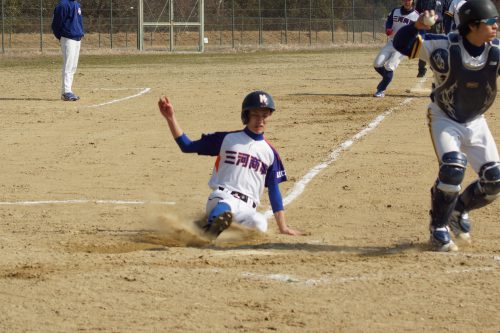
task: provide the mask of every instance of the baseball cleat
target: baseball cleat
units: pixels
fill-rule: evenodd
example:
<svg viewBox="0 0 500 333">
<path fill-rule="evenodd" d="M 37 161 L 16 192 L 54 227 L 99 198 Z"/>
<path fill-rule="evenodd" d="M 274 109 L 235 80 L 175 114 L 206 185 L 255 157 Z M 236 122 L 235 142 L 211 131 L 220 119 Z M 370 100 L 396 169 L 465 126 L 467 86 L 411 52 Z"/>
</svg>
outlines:
<svg viewBox="0 0 500 333">
<path fill-rule="evenodd" d="M 460 213 L 459 211 L 453 211 L 449 221 L 449 225 L 451 230 L 456 237 L 461 240 L 470 243 L 471 241 L 470 231 L 471 229 L 471 220 L 470 220 L 467 212 Z"/>
<path fill-rule="evenodd" d="M 458 248 L 451 238 L 449 231 L 449 227 L 447 226 L 437 228 L 430 226 L 430 244 L 432 248 L 439 252 L 449 252 L 458 250 Z"/>
<path fill-rule="evenodd" d="M 205 233 L 210 235 L 211 236 L 215 239 L 216 238 L 226 229 L 231 225 L 233 216 L 231 212 L 228 211 L 223 213 L 218 216 L 210 223 L 209 223 L 203 227 L 205 229 Z"/>
<path fill-rule="evenodd" d="M 372 96 L 379 98 L 385 97 L 385 92 L 383 91 L 378 91 Z"/>
<path fill-rule="evenodd" d="M 76 95 L 71 92 L 69 92 L 61 95 L 61 99 L 64 101 L 76 101 L 80 99 L 80 97 Z"/>
</svg>

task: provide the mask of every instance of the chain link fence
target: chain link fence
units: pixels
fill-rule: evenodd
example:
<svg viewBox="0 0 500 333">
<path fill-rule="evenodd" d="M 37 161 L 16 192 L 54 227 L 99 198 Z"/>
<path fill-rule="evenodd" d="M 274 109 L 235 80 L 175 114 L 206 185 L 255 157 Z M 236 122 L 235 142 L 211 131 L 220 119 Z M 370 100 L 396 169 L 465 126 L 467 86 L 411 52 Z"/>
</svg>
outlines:
<svg viewBox="0 0 500 333">
<path fill-rule="evenodd" d="M 314 0 L 294 1 L 294 6 L 290 5 L 291 0 L 251 0 L 244 2 L 244 7 L 230 0 L 217 0 L 209 3 L 205 2 L 205 50 L 293 46 L 304 47 L 327 47 L 332 45 L 350 43 L 378 43 L 385 42 L 384 25 L 387 15 L 392 8 L 400 5 L 402 1 L 388 1 Z M 28 6 L 20 0 L 0 0 L 1 4 L 0 27 L 1 31 L 1 52 L 24 50 L 45 51 L 58 49 L 59 45 L 51 31 L 52 12 L 59 0 L 31 0 Z M 82 2 L 82 11 L 84 18 L 85 35 L 82 45 L 82 49 L 137 49 L 137 0 L 98 0 L 95 6 L 86 6 L 86 1 Z M 160 27 L 148 27 L 144 34 L 144 50 L 168 50 L 170 38 L 168 29 Z M 174 38 L 175 51 L 197 49 L 198 34 L 194 28 L 176 27 Z M 172 0 L 144 0 L 144 16 L 155 22 L 161 19 L 167 2 Z M 191 7 L 196 4 L 197 0 L 175 1 L 174 21 L 185 22 L 193 19 Z"/>
</svg>

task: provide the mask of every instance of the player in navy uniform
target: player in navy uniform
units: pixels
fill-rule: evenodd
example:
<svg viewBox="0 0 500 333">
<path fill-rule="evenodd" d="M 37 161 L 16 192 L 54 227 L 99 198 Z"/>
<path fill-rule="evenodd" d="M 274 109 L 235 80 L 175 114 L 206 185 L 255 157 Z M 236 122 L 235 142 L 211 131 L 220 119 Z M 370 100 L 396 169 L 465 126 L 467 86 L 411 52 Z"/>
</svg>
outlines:
<svg viewBox="0 0 500 333">
<path fill-rule="evenodd" d="M 449 5 L 445 14 L 448 16 L 448 20 L 446 22 L 445 29 L 445 33 L 448 33 L 453 31 L 457 31 L 458 27 L 460 23 L 459 15 L 459 11 L 461 7 L 466 1 L 467 0 L 452 0 Z"/>
<path fill-rule="evenodd" d="M 374 97 L 385 97 L 385 91 L 393 78 L 394 71 L 398 66 L 404 56 L 393 48 L 393 38 L 394 36 L 400 28 L 415 21 L 418 17 L 418 13 L 413 8 L 413 0 L 402 0 L 403 6 L 395 8 L 391 11 L 387 18 L 385 27 L 388 40 L 385 46 L 381 50 L 374 60 L 374 68 L 382 77 L 382 79 L 378 85 Z"/>
<path fill-rule="evenodd" d="M 272 208 L 280 233 L 291 235 L 298 235 L 302 233 L 288 227 L 285 220 L 284 206 L 278 183 L 288 180 L 281 160 L 276 150 L 263 138 L 267 123 L 275 109 L 273 98 L 268 93 L 261 91 L 254 91 L 245 97 L 242 104 L 241 119 L 246 128 L 238 131 L 204 134 L 198 141 L 191 141 L 180 127 L 176 119 L 173 106 L 168 97 L 161 97 L 158 103 L 160 111 L 167 121 L 173 137 L 183 152 L 217 157 L 209 184 L 213 191 L 209 196 L 206 207 L 206 211 L 208 218 L 205 228 L 207 234 L 215 238 L 234 221 L 247 227 L 256 229 L 262 232 L 267 231 L 267 218 L 256 210 L 265 187 L 267 187 Z"/>
<path fill-rule="evenodd" d="M 428 113 L 429 125 L 434 148 L 439 162 L 439 171 L 437 179 L 431 190 L 430 233 L 431 244 L 439 251 L 454 251 L 459 249 L 450 237 L 450 226 L 457 239 L 470 242 L 471 221 L 468 214 L 472 210 L 480 208 L 493 202 L 500 195 L 500 160 L 498 150 L 483 114 L 488 110 L 495 100 L 497 88 L 496 81 L 499 71 L 500 50 L 498 38 L 496 40 L 498 13 L 496 7 L 490 0 L 468 0 L 459 10 L 460 25 L 457 32 L 446 35 L 427 34 L 423 37 L 418 35 L 418 29 L 430 29 L 424 22 L 424 16 L 434 16 L 434 12 L 426 12 L 420 16 L 416 23 L 403 28 L 395 37 L 394 44 L 399 51 L 411 58 L 418 57 L 428 62 L 434 73 L 434 81 Z M 477 179 L 460 193 L 467 162 L 478 175 Z"/>
<path fill-rule="evenodd" d="M 73 78 L 77 68 L 81 43 L 84 33 L 82 14 L 80 3 L 76 0 L 61 0 L 54 10 L 52 25 L 53 34 L 60 42 L 61 49 L 63 56 L 62 78 L 61 99 L 65 101 L 75 101 L 81 98 L 73 93 L 72 88 Z"/>
</svg>

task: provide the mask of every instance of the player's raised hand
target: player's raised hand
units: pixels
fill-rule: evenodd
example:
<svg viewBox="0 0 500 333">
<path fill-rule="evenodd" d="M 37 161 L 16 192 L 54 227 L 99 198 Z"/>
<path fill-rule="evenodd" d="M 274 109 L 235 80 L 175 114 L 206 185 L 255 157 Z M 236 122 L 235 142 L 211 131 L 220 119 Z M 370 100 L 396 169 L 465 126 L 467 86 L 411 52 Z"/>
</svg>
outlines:
<svg viewBox="0 0 500 333">
<path fill-rule="evenodd" d="M 420 15 L 418 19 L 415 23 L 415 27 L 419 30 L 429 30 L 435 24 L 438 19 L 438 14 L 437 16 L 434 10 L 430 10 L 430 11 L 426 10 L 425 12 Z"/>
<path fill-rule="evenodd" d="M 174 114 L 174 110 L 173 106 L 168 97 L 164 96 L 161 96 L 158 102 L 159 109 L 161 113 L 167 120 L 172 118 Z"/>
</svg>

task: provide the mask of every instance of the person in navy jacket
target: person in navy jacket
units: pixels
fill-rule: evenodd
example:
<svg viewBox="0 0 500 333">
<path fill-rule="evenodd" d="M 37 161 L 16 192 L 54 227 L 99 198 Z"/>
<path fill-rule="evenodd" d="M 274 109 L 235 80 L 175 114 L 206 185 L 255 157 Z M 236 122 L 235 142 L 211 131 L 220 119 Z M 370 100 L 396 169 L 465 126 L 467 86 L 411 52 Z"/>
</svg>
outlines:
<svg viewBox="0 0 500 333">
<path fill-rule="evenodd" d="M 63 55 L 62 80 L 61 99 L 65 101 L 76 101 L 81 98 L 73 93 L 72 88 L 73 78 L 77 68 L 79 57 L 81 41 L 84 35 L 84 31 L 81 6 L 77 0 L 60 0 L 54 11 L 52 26 L 53 35 L 60 41 L 61 50 Z"/>
</svg>

